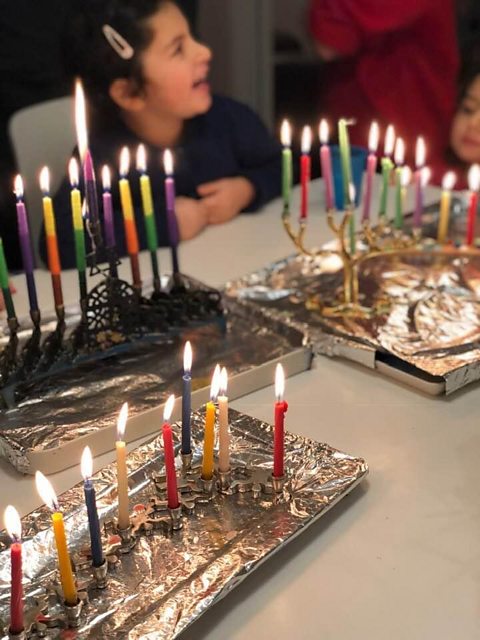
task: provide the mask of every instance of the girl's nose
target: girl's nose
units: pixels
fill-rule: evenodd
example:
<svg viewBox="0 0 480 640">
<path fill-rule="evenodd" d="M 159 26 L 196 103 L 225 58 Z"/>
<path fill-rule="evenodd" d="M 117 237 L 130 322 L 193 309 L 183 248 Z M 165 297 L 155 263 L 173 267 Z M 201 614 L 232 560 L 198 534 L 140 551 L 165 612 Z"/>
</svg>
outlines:
<svg viewBox="0 0 480 640">
<path fill-rule="evenodd" d="M 207 63 L 211 60 L 212 56 L 212 52 L 210 48 L 206 45 L 200 42 L 197 42 L 198 49 L 197 54 L 197 59 L 201 61 L 203 63 Z"/>
</svg>

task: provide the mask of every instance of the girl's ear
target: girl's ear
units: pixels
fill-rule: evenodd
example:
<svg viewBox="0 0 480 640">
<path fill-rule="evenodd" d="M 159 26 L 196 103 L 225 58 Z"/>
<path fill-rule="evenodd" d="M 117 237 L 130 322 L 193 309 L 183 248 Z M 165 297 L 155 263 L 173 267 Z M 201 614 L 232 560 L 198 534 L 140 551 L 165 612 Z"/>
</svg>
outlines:
<svg viewBox="0 0 480 640">
<path fill-rule="evenodd" d="M 118 78 L 112 82 L 109 88 L 109 94 L 112 100 L 123 110 L 132 112 L 137 112 L 143 109 L 144 105 L 144 100 L 142 94 L 134 84 L 132 80 L 122 78 Z"/>
</svg>

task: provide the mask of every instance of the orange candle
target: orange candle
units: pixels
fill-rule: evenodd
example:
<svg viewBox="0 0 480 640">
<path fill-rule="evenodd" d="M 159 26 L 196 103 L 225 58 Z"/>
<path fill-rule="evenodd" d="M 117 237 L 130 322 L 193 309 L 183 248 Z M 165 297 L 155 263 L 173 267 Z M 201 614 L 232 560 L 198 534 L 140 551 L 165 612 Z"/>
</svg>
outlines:
<svg viewBox="0 0 480 640">
<path fill-rule="evenodd" d="M 55 308 L 63 307 L 63 295 L 60 275 L 61 271 L 54 213 L 52 200 L 50 196 L 50 179 L 48 167 L 44 166 L 40 174 L 40 187 L 43 193 L 42 204 L 43 204 L 44 222 L 46 238 L 48 262 L 48 266 L 51 274 Z"/>
<path fill-rule="evenodd" d="M 130 155 L 127 147 L 123 147 L 120 156 L 120 176 L 119 185 L 121 204 L 124 222 L 125 235 L 127 251 L 130 257 L 133 283 L 137 288 L 141 288 L 141 282 L 138 258 L 139 246 L 133 207 L 130 185 L 127 177 L 130 165 Z"/>
<path fill-rule="evenodd" d="M 203 454 L 202 473 L 202 479 L 207 480 L 211 480 L 214 472 L 214 450 L 216 409 L 215 404 L 219 392 L 220 378 L 220 368 L 217 364 L 213 375 L 210 392 L 210 400 L 206 405 L 206 413 Z"/>
</svg>

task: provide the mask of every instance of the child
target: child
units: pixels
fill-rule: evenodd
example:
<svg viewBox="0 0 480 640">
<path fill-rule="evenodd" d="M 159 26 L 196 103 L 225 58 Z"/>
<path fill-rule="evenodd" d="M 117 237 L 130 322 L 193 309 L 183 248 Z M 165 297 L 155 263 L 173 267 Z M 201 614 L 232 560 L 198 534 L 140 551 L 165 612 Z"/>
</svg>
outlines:
<svg viewBox="0 0 480 640">
<path fill-rule="evenodd" d="M 281 181 L 280 148 L 255 114 L 247 107 L 227 98 L 211 96 L 208 80 L 211 51 L 192 37 L 186 20 L 173 0 L 89 0 L 90 11 L 81 10 L 72 25 L 72 37 L 68 43 L 77 72 L 83 81 L 89 107 L 89 143 L 98 173 L 103 164 L 108 164 L 114 176 L 118 168 L 120 150 L 125 144 L 130 148 L 132 170 L 130 176 L 140 247 L 145 248 L 146 244 L 137 174 L 135 170 L 135 151 L 140 142 L 147 147 L 148 171 L 151 178 L 160 244 L 168 244 L 164 202 L 162 152 L 167 147 L 173 150 L 175 159 L 176 209 L 180 238 L 184 240 L 197 236 L 206 225 L 226 222 L 242 211 L 253 211 L 279 194 Z M 66 179 L 55 200 L 58 233 L 62 266 L 67 269 L 75 265 L 73 232 L 69 204 L 69 185 Z M 118 194 L 112 180 L 118 254 L 125 255 L 124 229 Z M 44 240 L 41 249 L 45 257 Z"/>
<path fill-rule="evenodd" d="M 456 158 L 458 164 L 462 164 L 465 168 L 474 163 L 480 163 L 480 65 L 470 71 L 463 86 L 458 107 L 452 122 L 450 134 L 450 143 L 451 149 Z"/>
</svg>

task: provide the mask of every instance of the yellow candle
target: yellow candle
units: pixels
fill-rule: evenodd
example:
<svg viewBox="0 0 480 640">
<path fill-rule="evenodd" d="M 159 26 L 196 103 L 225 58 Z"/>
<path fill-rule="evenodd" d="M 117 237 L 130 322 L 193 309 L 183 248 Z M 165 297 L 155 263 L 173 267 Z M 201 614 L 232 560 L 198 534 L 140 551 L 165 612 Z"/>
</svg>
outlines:
<svg viewBox="0 0 480 640">
<path fill-rule="evenodd" d="M 202 472 L 202 479 L 209 480 L 213 477 L 214 469 L 214 451 L 215 429 L 215 412 L 216 414 L 215 402 L 219 392 L 220 376 L 220 367 L 217 365 L 214 372 L 211 385 L 210 396 L 210 401 L 206 405 L 206 412 L 203 455 Z"/>
<path fill-rule="evenodd" d="M 122 150 L 120 160 L 120 176 L 119 185 L 121 204 L 124 222 L 127 250 L 130 255 L 138 254 L 139 248 L 137 232 L 135 222 L 134 211 L 129 181 L 126 177 L 129 170 L 129 166 L 130 160 L 128 148 L 124 147 Z"/>
<path fill-rule="evenodd" d="M 451 191 L 455 185 L 456 177 L 453 172 L 447 172 L 442 181 L 442 192 L 440 206 L 439 222 L 437 234 L 438 243 L 444 244 L 447 239 L 449 222 L 451 198 Z"/>
<path fill-rule="evenodd" d="M 42 199 L 46 240 L 47 245 L 48 263 L 49 269 L 52 275 L 59 275 L 61 271 L 58 249 L 58 245 L 56 233 L 56 228 L 52 200 L 49 194 L 49 172 L 47 167 L 43 167 L 40 176 L 40 186 L 44 195 Z"/>
<path fill-rule="evenodd" d="M 228 380 L 226 368 L 222 368 L 221 372 L 220 391 L 220 395 L 218 396 L 219 416 L 219 472 L 227 472 L 230 468 L 230 438 L 228 416 L 228 397 L 226 396 Z"/>
<path fill-rule="evenodd" d="M 117 423 L 117 440 L 115 444 L 116 450 L 117 474 L 118 513 L 118 518 L 117 523 L 119 529 L 123 530 L 128 528 L 130 524 L 128 486 L 128 479 L 126 459 L 126 445 L 124 439 L 124 434 L 126 423 L 128 416 L 128 403 L 124 403 L 120 412 Z"/>
<path fill-rule="evenodd" d="M 56 495 L 49 481 L 41 472 L 36 471 L 36 482 L 37 490 L 46 505 L 53 511 L 52 516 L 53 527 L 58 559 L 60 578 L 64 595 L 65 602 L 70 605 L 76 605 L 78 598 L 66 538 L 64 523 L 62 514 L 59 509 Z"/>
</svg>

